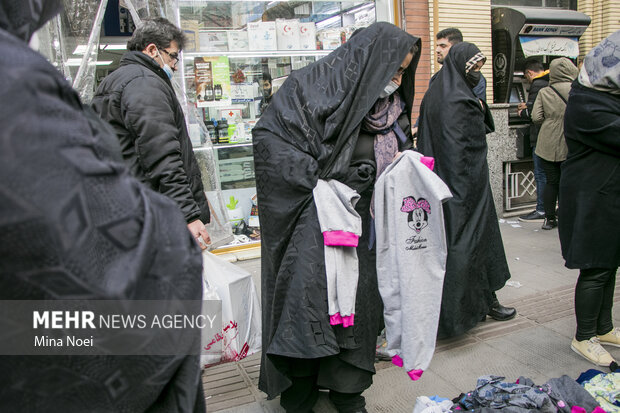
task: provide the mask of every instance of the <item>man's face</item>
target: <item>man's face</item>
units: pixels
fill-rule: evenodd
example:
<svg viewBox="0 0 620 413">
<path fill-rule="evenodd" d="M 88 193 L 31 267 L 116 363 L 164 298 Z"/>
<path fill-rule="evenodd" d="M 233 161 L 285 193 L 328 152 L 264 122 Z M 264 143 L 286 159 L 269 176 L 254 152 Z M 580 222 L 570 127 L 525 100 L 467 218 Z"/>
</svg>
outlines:
<svg viewBox="0 0 620 413">
<path fill-rule="evenodd" d="M 524 77 L 527 81 L 528 83 L 532 83 L 533 80 L 536 75 L 536 73 L 530 70 L 525 70 L 524 73 Z"/>
<path fill-rule="evenodd" d="M 436 43 L 437 47 L 436 46 L 437 62 L 442 65 L 452 45 L 452 43 L 446 38 L 440 38 L 442 39 L 437 39 Z"/>
<path fill-rule="evenodd" d="M 164 64 L 167 64 L 173 71 L 177 71 L 177 66 L 179 59 L 179 51 L 180 51 L 178 43 L 176 41 L 172 41 L 168 47 L 164 48 L 159 48 L 153 43 L 149 44 L 143 52 L 151 57 L 163 68 Z"/>
<path fill-rule="evenodd" d="M 263 82 L 262 80 L 263 96 L 267 97 L 271 96 L 272 89 L 272 85 L 270 81 L 268 80 L 264 80 Z"/>
</svg>

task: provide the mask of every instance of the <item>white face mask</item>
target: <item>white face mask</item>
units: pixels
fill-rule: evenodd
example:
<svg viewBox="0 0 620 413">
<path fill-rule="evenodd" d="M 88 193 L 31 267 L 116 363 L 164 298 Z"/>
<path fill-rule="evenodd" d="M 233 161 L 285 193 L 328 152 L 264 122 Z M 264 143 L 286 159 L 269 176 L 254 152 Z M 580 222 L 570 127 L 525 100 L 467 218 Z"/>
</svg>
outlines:
<svg viewBox="0 0 620 413">
<path fill-rule="evenodd" d="M 36 51 L 39 51 L 40 42 L 39 41 L 38 31 L 37 31 L 32 34 L 31 39 L 29 43 L 30 48 L 31 48 Z"/>
<path fill-rule="evenodd" d="M 392 79 L 380 94 L 379 97 L 381 98 L 385 98 L 389 96 L 395 92 L 399 87 L 398 83 L 397 85 Z"/>
<path fill-rule="evenodd" d="M 170 80 L 171 79 L 172 79 L 174 73 L 173 72 L 171 68 L 168 64 L 166 64 L 158 50 L 157 51 L 158 55 L 161 60 L 163 64 L 163 66 L 162 68 Z"/>
</svg>

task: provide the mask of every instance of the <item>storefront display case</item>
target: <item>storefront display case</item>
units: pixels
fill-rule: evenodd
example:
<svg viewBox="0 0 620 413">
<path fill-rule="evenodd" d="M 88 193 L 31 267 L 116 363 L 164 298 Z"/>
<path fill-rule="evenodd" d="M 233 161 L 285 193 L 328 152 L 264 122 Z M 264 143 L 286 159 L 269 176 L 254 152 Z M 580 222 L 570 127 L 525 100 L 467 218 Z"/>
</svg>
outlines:
<svg viewBox="0 0 620 413">
<path fill-rule="evenodd" d="M 216 172 L 224 200 L 228 201 L 229 215 L 242 214 L 244 223 L 237 229 L 236 234 L 253 234 L 244 241 L 257 241 L 258 220 L 256 216 L 255 181 L 252 144 L 252 129 L 268 106 L 273 95 L 291 72 L 302 68 L 322 58 L 348 40 L 356 29 L 367 26 L 377 20 L 377 10 L 382 3 L 370 1 L 336 2 L 326 1 L 228 1 L 180 0 L 179 5 L 179 22 L 188 39 L 183 55 L 183 64 L 181 70 L 183 92 L 198 111 L 198 120 L 204 125 L 189 125 L 197 158 L 201 158 L 201 152 L 213 151 L 216 162 Z M 238 225 L 240 221 L 231 216 L 232 225 Z"/>
</svg>

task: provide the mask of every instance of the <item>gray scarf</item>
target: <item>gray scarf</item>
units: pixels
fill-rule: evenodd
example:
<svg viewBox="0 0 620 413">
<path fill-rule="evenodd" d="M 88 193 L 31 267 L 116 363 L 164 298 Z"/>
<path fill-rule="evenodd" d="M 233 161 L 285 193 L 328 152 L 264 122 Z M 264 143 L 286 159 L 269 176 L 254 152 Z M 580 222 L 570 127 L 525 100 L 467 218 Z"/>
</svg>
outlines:
<svg viewBox="0 0 620 413">
<path fill-rule="evenodd" d="M 578 78 L 579 83 L 584 86 L 592 89 L 617 95 L 620 94 L 620 29 L 609 36 L 593 49 L 586 56 Z"/>
</svg>

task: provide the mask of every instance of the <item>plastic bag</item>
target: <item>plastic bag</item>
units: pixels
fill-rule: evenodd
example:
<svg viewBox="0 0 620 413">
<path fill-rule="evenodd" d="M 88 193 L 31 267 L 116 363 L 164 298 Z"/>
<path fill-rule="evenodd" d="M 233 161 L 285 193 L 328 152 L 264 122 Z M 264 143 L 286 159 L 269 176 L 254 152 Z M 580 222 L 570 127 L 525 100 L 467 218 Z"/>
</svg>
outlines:
<svg viewBox="0 0 620 413">
<path fill-rule="evenodd" d="M 202 337 L 203 348 L 210 350 L 217 348 L 217 352 L 210 352 L 202 355 L 200 361 L 203 368 L 215 364 L 233 361 L 238 361 L 261 350 L 261 313 L 260 304 L 251 274 L 241 268 L 203 250 L 203 300 L 220 299 L 222 304 L 222 328 L 214 337 Z"/>
</svg>

